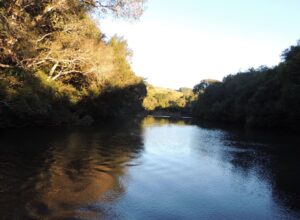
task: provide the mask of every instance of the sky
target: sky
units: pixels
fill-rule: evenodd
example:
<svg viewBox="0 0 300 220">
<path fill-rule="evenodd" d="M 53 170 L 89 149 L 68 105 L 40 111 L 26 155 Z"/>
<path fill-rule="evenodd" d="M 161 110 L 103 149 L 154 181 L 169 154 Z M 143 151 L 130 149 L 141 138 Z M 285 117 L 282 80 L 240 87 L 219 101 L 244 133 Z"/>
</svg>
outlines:
<svg viewBox="0 0 300 220">
<path fill-rule="evenodd" d="M 157 86 L 177 89 L 181 87 L 192 87 L 203 79 L 213 79 L 222 80 L 224 76 L 246 70 L 252 67 L 256 68 L 262 65 L 271 66 L 277 65 L 281 60 L 280 56 L 283 50 L 296 43 L 300 36 L 299 24 L 300 20 L 300 0 L 253 0 L 249 1 L 233 0 L 148 0 L 145 11 L 139 21 L 133 22 L 108 18 L 100 21 L 100 29 L 109 37 L 115 35 L 122 36 L 127 40 L 129 47 L 133 52 L 132 67 L 136 74 L 145 78 L 147 82 Z"/>
</svg>

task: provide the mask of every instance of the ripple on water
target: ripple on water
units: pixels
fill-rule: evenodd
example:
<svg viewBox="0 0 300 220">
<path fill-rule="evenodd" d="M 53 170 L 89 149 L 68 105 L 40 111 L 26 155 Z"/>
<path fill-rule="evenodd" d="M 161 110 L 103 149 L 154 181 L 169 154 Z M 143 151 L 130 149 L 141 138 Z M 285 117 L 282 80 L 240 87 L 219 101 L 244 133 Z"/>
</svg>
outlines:
<svg viewBox="0 0 300 220">
<path fill-rule="evenodd" d="M 181 121 L 162 119 L 145 120 L 142 126 L 107 128 L 95 128 L 60 131 L 41 131 L 13 132 L 0 139 L 0 216 L 6 219 L 138 219 L 198 219 L 298 219 L 300 211 L 299 198 L 299 159 L 289 151 L 284 154 L 272 154 L 274 139 L 269 143 L 264 136 L 263 144 L 257 137 L 254 141 L 245 135 L 241 137 L 231 131 L 203 128 Z M 9 137 L 19 136 L 18 140 Z M 28 138 L 33 141 L 28 144 Z M 289 138 L 289 144 L 293 144 Z"/>
</svg>

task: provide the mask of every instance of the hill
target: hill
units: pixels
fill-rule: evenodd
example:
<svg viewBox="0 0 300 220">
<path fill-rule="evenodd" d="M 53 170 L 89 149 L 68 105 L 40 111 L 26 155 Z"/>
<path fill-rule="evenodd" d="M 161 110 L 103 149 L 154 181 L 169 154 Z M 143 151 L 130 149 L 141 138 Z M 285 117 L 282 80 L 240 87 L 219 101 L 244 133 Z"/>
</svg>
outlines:
<svg viewBox="0 0 300 220">
<path fill-rule="evenodd" d="M 143 105 L 146 110 L 152 112 L 150 111 L 155 111 L 162 110 L 172 112 L 180 112 L 184 111 L 185 112 L 189 111 L 190 107 L 190 103 L 196 98 L 192 90 L 193 89 L 186 88 L 182 88 L 178 90 L 168 89 L 169 88 L 156 87 L 152 85 L 147 85 L 147 95 L 143 102 Z"/>
</svg>

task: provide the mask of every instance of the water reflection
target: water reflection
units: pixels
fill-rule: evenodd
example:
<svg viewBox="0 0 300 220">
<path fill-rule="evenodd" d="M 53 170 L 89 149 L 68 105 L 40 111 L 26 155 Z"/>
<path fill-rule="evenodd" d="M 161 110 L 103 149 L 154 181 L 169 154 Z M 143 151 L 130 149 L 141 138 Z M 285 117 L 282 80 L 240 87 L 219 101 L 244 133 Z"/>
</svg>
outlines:
<svg viewBox="0 0 300 220">
<path fill-rule="evenodd" d="M 112 124 L 97 128 L 57 129 L 26 129 L 3 131 L 0 135 L 0 219 L 190 219 L 296 219 L 300 217 L 300 182 L 299 139 L 293 135 L 288 135 L 257 132 L 253 133 L 197 126 L 189 120 L 181 120 L 147 117 L 142 123 Z"/>
<path fill-rule="evenodd" d="M 300 170 L 299 172 L 300 162 L 299 158 L 300 152 L 300 140 L 297 135 L 285 133 L 251 132 L 230 132 L 225 141 L 224 141 L 226 145 L 235 147 L 237 149 L 245 149 L 248 151 L 240 152 L 233 152 L 233 158 L 231 162 L 237 170 L 242 170 L 246 173 L 249 173 L 255 169 L 258 176 L 268 182 L 272 190 L 272 196 L 275 201 L 285 207 L 285 209 L 293 210 L 298 213 L 300 213 Z"/>
<path fill-rule="evenodd" d="M 117 215 L 116 213 L 103 209 L 105 203 L 112 203 L 124 194 L 127 179 L 126 172 L 127 167 L 136 165 L 134 161 L 140 154 L 143 149 L 142 141 L 139 134 L 140 130 L 137 126 L 129 128 L 125 127 L 114 127 L 97 130 L 91 129 L 82 130 L 42 131 L 35 130 L 23 133 L 16 139 L 11 138 L 13 133 L 8 132 L 2 136 L 1 145 L 1 165 L 0 169 L 1 179 L 0 185 L 1 189 L 0 210 L 2 219 L 23 218 L 45 219 L 70 218 L 97 219 Z M 100 200 L 103 205 L 94 205 Z"/>
<path fill-rule="evenodd" d="M 188 118 L 184 119 L 184 118 L 181 119 L 169 117 L 167 116 L 155 116 L 157 117 L 148 116 L 143 119 L 142 124 L 143 128 L 151 127 L 156 126 L 171 125 L 184 126 L 190 124 L 192 120 Z"/>
</svg>

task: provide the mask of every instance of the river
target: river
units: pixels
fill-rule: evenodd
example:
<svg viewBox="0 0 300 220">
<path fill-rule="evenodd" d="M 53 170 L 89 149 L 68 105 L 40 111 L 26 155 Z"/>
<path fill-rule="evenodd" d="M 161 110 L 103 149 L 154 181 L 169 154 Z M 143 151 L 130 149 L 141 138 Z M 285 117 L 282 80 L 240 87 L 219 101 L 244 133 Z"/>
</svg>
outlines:
<svg viewBox="0 0 300 220">
<path fill-rule="evenodd" d="M 132 220 L 159 220 L 244 219 L 300 219 L 300 139 L 294 134 L 287 134 L 260 132 L 250 132 L 196 125 L 188 119 L 180 120 L 148 117 L 139 123 L 117 123 L 89 128 L 7 129 L 0 132 L 0 219 L 109 219 Z"/>
</svg>

